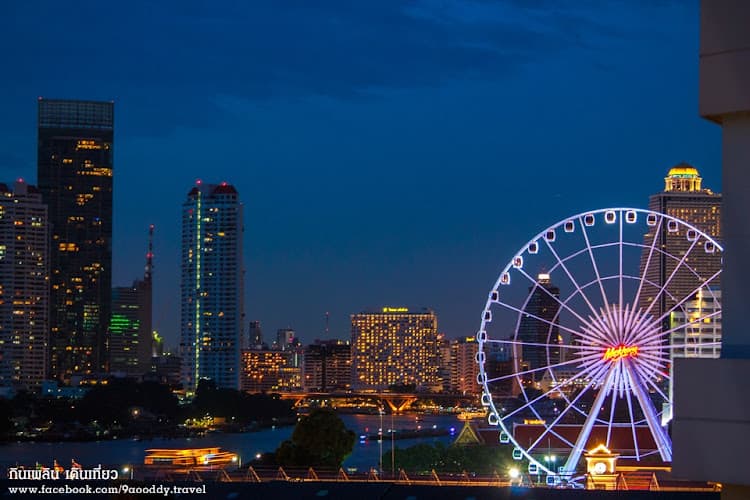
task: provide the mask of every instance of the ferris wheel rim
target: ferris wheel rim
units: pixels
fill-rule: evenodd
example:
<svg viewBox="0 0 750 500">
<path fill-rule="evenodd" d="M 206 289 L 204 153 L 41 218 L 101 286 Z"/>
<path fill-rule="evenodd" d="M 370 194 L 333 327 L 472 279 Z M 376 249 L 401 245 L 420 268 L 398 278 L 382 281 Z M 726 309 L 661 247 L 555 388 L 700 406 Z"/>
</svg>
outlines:
<svg viewBox="0 0 750 500">
<path fill-rule="evenodd" d="M 660 226 L 665 221 L 674 221 L 680 226 L 686 229 L 695 231 L 698 235 L 690 248 L 690 252 L 696 244 L 698 240 L 704 240 L 713 244 L 718 253 L 724 252 L 722 245 L 709 235 L 687 222 L 670 215 L 657 212 L 651 210 L 625 207 L 618 207 L 616 208 L 605 208 L 582 212 L 561 220 L 538 233 L 525 244 L 513 255 L 521 256 L 530 249 L 532 244 L 537 244 L 540 240 L 545 242 L 550 251 L 554 254 L 558 261 L 553 270 L 560 266 L 564 269 L 576 289 L 565 298 L 566 303 L 580 293 L 584 300 L 589 301 L 581 291 L 589 287 L 610 279 L 620 279 L 620 295 L 619 300 L 622 308 L 622 278 L 630 279 L 639 281 L 639 287 L 635 297 L 637 302 L 641 290 L 642 282 L 647 281 L 649 285 L 658 286 L 657 284 L 645 278 L 645 269 L 642 277 L 623 274 L 622 269 L 622 249 L 625 243 L 622 238 L 622 220 L 627 212 L 643 215 L 654 214 L 658 217 Z M 580 223 L 584 235 L 586 235 L 584 221 L 584 217 L 594 216 L 610 212 L 619 214 L 620 226 L 620 238 L 619 242 L 613 242 L 612 245 L 620 245 L 620 271 L 619 275 L 612 274 L 603 276 L 599 276 L 599 272 L 593 259 L 593 253 L 591 256 L 594 268 L 597 277 L 580 287 L 565 267 L 564 262 L 572 256 L 565 256 L 563 260 L 558 256 L 545 235 L 551 231 L 559 228 L 565 224 L 575 221 Z M 533 457 L 525 447 L 519 445 L 512 433 L 506 424 L 507 416 L 501 416 L 501 412 L 498 412 L 489 386 L 490 380 L 485 370 L 484 361 L 480 362 L 479 382 L 482 387 L 482 393 L 486 398 L 490 412 L 490 424 L 499 426 L 502 431 L 508 436 L 509 442 L 513 444 L 529 462 L 535 464 L 537 468 L 549 475 L 562 477 L 560 470 L 553 470 Z M 480 330 L 477 336 L 479 343 L 479 352 L 483 352 L 485 342 L 495 342 L 500 339 L 486 339 L 487 324 L 492 321 L 487 319 L 487 312 L 491 310 L 493 303 L 499 303 L 492 300 L 492 293 L 497 291 L 501 288 L 503 275 L 512 269 L 514 259 L 511 259 L 509 263 L 503 268 L 490 292 L 490 297 L 488 298 L 483 311 Z M 547 366 L 543 367 L 552 374 L 550 359 L 550 344 L 549 340 L 552 329 L 556 326 L 560 327 L 559 322 L 557 326 L 552 322 L 548 322 L 547 341 L 546 351 L 547 355 Z M 518 339 L 518 332 L 522 314 L 528 303 L 529 298 L 533 292 L 530 290 L 529 294 L 520 309 L 513 338 L 517 343 Z M 676 260 L 677 258 L 664 250 L 660 248 L 656 248 L 657 230 L 654 235 L 654 240 L 648 258 L 650 263 L 651 255 L 655 250 Z M 673 275 L 680 266 L 683 266 L 698 277 L 700 280 L 700 275 L 690 266 L 684 264 L 685 256 L 675 268 Z M 554 425 L 547 427 L 545 426 L 546 431 L 540 436 L 544 436 L 548 431 L 551 435 L 555 435 L 569 444 L 571 443 L 555 433 L 552 429 Z M 630 423 L 635 425 L 631 405 L 630 392 L 627 392 L 628 396 L 628 405 L 630 409 L 631 417 Z M 672 299 L 676 301 L 674 297 L 669 291 L 665 290 L 666 286 L 665 284 L 659 292 L 659 294 L 665 293 Z M 683 305 L 685 299 L 673 306 L 670 312 L 680 307 L 685 310 Z M 587 251 L 592 252 L 592 247 L 587 241 L 587 248 L 580 250 L 577 254 Z M 647 248 L 649 245 L 626 242 L 630 245 L 643 248 Z M 566 398 L 564 399 L 568 405 L 566 411 L 571 407 L 578 408 Z M 525 394 L 522 383 L 521 390 L 524 395 L 524 398 L 527 404 L 530 398 Z M 709 281 L 711 281 L 720 274 L 720 270 L 712 276 Z M 586 391 L 582 390 L 573 401 L 582 396 Z M 639 426 L 646 420 L 645 416 L 638 421 Z M 614 413 L 614 393 L 612 399 L 612 413 Z M 604 423 L 604 421 L 594 416 L 594 422 L 598 421 Z M 517 271 L 528 276 L 522 269 L 516 268 Z M 494 414 L 497 423 L 492 423 L 492 415 Z M 608 378 L 615 369 L 605 369 L 609 371 Z M 531 403 L 532 412 L 539 416 Z M 479 337 L 483 332 L 485 336 L 484 341 Z M 595 314 L 596 312 L 590 303 L 588 305 Z M 555 318 L 560 315 L 561 308 L 556 313 Z M 529 447 L 529 450 L 533 450 L 537 443 Z M 653 304 L 657 301 L 653 301 L 648 309 L 649 312 Z M 612 427 L 612 421 L 610 416 L 609 426 Z M 565 348 L 573 348 L 573 346 L 566 345 Z M 634 437 L 635 439 L 635 428 L 633 428 Z M 657 451 L 648 454 L 659 453 Z M 647 456 L 644 453 L 639 456 Z M 559 343 L 556 347 L 561 347 Z M 514 374 L 518 377 L 518 372 Z M 562 411 L 560 416 L 565 413 Z M 648 268 L 648 262 L 645 267 Z M 598 388 L 601 391 L 603 387 Z M 713 295 L 713 291 L 709 292 Z M 669 337 L 665 337 L 668 341 Z M 483 405 L 485 400 L 483 397 Z"/>
</svg>

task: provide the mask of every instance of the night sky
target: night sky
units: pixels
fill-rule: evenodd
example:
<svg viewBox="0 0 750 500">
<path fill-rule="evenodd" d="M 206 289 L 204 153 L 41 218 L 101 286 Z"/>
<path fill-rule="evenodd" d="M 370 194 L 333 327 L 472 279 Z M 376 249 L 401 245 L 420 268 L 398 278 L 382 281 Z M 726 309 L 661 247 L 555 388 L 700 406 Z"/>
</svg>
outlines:
<svg viewBox="0 0 750 500">
<path fill-rule="evenodd" d="M 489 290 L 502 267 L 533 234 L 568 215 L 589 209 L 626 205 L 646 208 L 648 195 L 661 189 L 668 167 L 685 160 L 702 172 L 704 185 L 720 192 L 720 129 L 697 117 L 698 1 L 686 1 L 387 1 L 151 2 L 132 0 L 125 2 L 0 2 L 0 181 L 22 177 L 36 183 L 36 97 L 115 100 L 114 285 L 126 285 L 142 274 L 149 223 L 155 223 L 155 326 L 173 347 L 178 343 L 180 207 L 194 181 L 234 183 L 245 205 L 246 318 L 261 320 L 267 339 L 280 327 L 295 327 L 305 342 L 323 336 L 325 311 L 331 311 L 330 336 L 348 338 L 350 313 L 384 305 L 427 306 L 437 311 L 441 330 L 450 336 L 474 334 Z"/>
</svg>

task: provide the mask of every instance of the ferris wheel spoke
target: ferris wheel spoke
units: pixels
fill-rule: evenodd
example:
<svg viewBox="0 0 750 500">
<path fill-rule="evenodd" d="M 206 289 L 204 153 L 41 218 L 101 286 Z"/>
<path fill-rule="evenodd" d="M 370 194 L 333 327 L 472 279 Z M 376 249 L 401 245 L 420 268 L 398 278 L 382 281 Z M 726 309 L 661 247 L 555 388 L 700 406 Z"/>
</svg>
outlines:
<svg viewBox="0 0 750 500">
<path fill-rule="evenodd" d="M 497 301 L 498 304 L 508 309 L 516 312 L 520 314 L 525 315 L 544 323 L 554 327 L 557 327 L 563 330 L 572 334 L 576 334 L 580 333 L 571 328 L 565 326 L 559 323 L 555 323 L 549 320 L 542 318 L 541 317 L 501 301 Z"/>
<path fill-rule="evenodd" d="M 682 257 L 678 263 L 672 271 L 667 279 L 661 287 L 655 296 L 653 300 L 649 305 L 645 313 L 648 314 L 661 296 L 665 291 L 680 268 L 682 267 L 691 251 L 694 249 L 698 241 L 698 238 L 696 238 Z"/>
<path fill-rule="evenodd" d="M 578 221 L 582 231 L 588 252 L 595 275 L 597 281 L 599 285 L 600 290 L 605 307 L 608 307 L 609 302 L 603 284 L 593 252 L 585 225 L 582 217 L 578 217 Z"/>
<path fill-rule="evenodd" d="M 648 374 L 644 372 L 643 368 L 637 364 L 634 363 L 633 365 L 635 369 L 638 373 L 640 377 L 646 384 L 650 386 L 663 398 L 665 402 L 669 402 L 669 397 L 665 395 L 663 391 L 659 388 L 657 384 L 652 381 Z"/>
<path fill-rule="evenodd" d="M 694 347 L 712 347 L 721 346 L 722 343 L 719 341 L 714 341 L 712 342 L 707 342 L 692 344 L 687 343 L 675 344 L 664 344 L 660 347 L 653 346 L 653 348 L 647 347 L 642 347 L 638 350 L 648 351 L 655 350 L 673 350 L 689 348 Z"/>
<path fill-rule="evenodd" d="M 611 433 L 613 425 L 615 408 L 617 397 L 616 391 L 613 389 L 611 392 L 611 400 L 609 422 L 608 420 L 606 442 L 605 446 L 610 449 Z M 615 380 L 621 377 L 619 373 L 621 365 L 618 363 L 614 369 L 618 372 L 614 376 Z"/>
<path fill-rule="evenodd" d="M 576 470 L 581 455 L 588 441 L 590 434 L 595 422 L 598 418 L 598 411 L 611 388 L 614 378 L 615 370 L 610 369 L 595 399 L 591 410 L 584 423 L 574 446 L 563 468 L 564 473 L 571 474 Z"/>
<path fill-rule="evenodd" d="M 635 419 L 632 402 L 631 394 L 631 390 L 625 390 L 625 395 L 627 403 L 630 418 L 630 422 L 632 430 L 633 441 L 634 445 L 634 449 L 636 456 L 636 460 L 640 461 L 640 455 L 635 424 Z M 632 386 L 632 382 L 630 379 L 629 374 L 627 370 L 623 370 L 624 375 L 624 379 L 628 385 L 628 386 Z"/>
<path fill-rule="evenodd" d="M 540 287 L 537 281 L 522 269 L 518 267 L 517 271 L 524 276 L 533 284 L 539 289 L 541 290 L 554 300 L 563 308 L 569 312 L 585 325 L 589 325 L 589 321 L 585 319 L 567 304 L 567 301 L 565 302 L 562 301 L 548 290 L 546 287 Z"/>
<path fill-rule="evenodd" d="M 623 255 L 623 215 L 622 210 L 618 218 L 619 222 L 619 310 L 618 308 L 620 325 L 624 324 L 623 323 Z"/>
<path fill-rule="evenodd" d="M 563 410 L 560 413 L 550 425 L 546 427 L 544 431 L 540 435 L 526 450 L 529 453 L 541 442 L 545 435 L 550 432 L 554 427 L 585 393 L 596 385 L 593 383 L 585 386 L 573 400 L 569 402 L 568 406 Z M 593 377 L 595 379 L 605 373 L 605 371 L 610 368 L 605 366 L 600 366 Z M 571 442 L 567 444 L 574 446 Z"/>
<path fill-rule="evenodd" d="M 691 325 L 702 322 L 707 319 L 717 316 L 721 314 L 721 309 L 713 312 L 690 321 L 671 328 L 660 333 L 658 337 L 663 337 L 673 332 Z"/>
<path fill-rule="evenodd" d="M 596 317 L 598 313 L 590 301 L 588 297 L 581 288 L 577 282 L 568 269 L 563 260 L 561 260 L 559 256 L 553 247 L 548 240 L 544 238 L 545 243 L 548 248 L 557 261 L 564 272 L 567 276 L 571 283 L 576 289 L 577 293 L 580 294 L 594 315 Z"/>
<path fill-rule="evenodd" d="M 650 353 L 646 352 L 642 352 L 638 351 L 638 357 L 645 362 L 649 362 L 653 367 L 657 364 L 660 365 L 666 361 L 664 357 L 656 355 L 652 352 Z"/>
<path fill-rule="evenodd" d="M 509 340 L 497 339 L 487 339 L 486 342 L 491 343 L 509 344 L 514 345 L 538 347 L 563 348 L 596 352 L 601 352 L 601 348 L 585 346 L 579 346 L 567 344 L 558 344 L 536 343 L 530 342 Z"/>
<path fill-rule="evenodd" d="M 487 383 L 495 382 L 523 375 L 554 368 L 582 362 L 586 361 L 595 360 L 601 356 L 598 354 L 593 354 L 580 357 L 575 359 L 546 366 L 522 371 L 511 374 L 493 378 L 488 380 Z"/>
<path fill-rule="evenodd" d="M 541 400 L 556 391 L 562 393 L 561 388 L 587 375 L 591 376 L 595 370 L 595 366 L 589 366 L 570 378 L 564 381 L 531 400 L 507 414 L 502 416 L 503 421 L 508 419 Z"/>
<path fill-rule="evenodd" d="M 662 376 L 666 376 L 662 370 L 666 370 L 666 365 L 650 360 L 641 358 L 639 362 L 646 366 L 654 373 Z M 669 360 L 659 360 L 663 363 L 665 363 Z"/>
<path fill-rule="evenodd" d="M 627 345 L 632 345 L 638 341 L 659 337 L 660 328 L 659 324 L 650 320 L 647 314 L 642 314 L 641 316 L 630 329 L 628 334 L 625 339 L 624 343 Z"/>
<path fill-rule="evenodd" d="M 701 289 L 706 288 L 707 285 L 721 274 L 721 269 L 720 269 L 712 275 L 712 276 L 695 288 L 689 293 L 684 296 L 678 303 L 673 306 L 667 311 L 662 314 L 656 321 L 660 322 L 667 318 L 670 314 L 683 304 L 694 297 Z"/>
<path fill-rule="evenodd" d="M 662 458 L 666 462 L 671 462 L 672 458 L 671 447 L 671 440 L 664 429 L 657 420 L 657 414 L 652 401 L 646 392 L 642 384 L 638 373 L 626 370 L 633 383 L 633 387 L 635 396 L 639 402 L 643 413 L 646 418 L 647 423 Z"/>
<path fill-rule="evenodd" d="M 647 274 L 655 247 L 659 236 L 664 218 L 665 217 L 661 216 L 655 229 L 654 233 L 654 237 L 650 246 L 648 256 L 643 270 L 640 276 L 638 287 L 633 301 L 634 307 L 639 303 L 640 295 L 642 291 L 642 287 Z"/>
</svg>

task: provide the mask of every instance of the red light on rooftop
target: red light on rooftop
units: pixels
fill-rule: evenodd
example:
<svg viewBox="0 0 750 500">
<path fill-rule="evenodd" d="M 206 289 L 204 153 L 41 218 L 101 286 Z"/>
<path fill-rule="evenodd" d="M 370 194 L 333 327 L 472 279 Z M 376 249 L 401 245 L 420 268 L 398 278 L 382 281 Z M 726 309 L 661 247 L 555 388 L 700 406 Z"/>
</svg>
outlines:
<svg viewBox="0 0 750 500">
<path fill-rule="evenodd" d="M 202 184 L 202 180 L 201 179 L 197 179 L 196 181 L 196 185 L 200 185 Z"/>
<path fill-rule="evenodd" d="M 17 180 L 17 182 L 22 183 L 26 182 L 24 180 L 24 179 L 19 177 Z"/>
<path fill-rule="evenodd" d="M 221 184 L 221 186 L 227 186 L 227 182 L 225 181 L 224 180 Z"/>
</svg>

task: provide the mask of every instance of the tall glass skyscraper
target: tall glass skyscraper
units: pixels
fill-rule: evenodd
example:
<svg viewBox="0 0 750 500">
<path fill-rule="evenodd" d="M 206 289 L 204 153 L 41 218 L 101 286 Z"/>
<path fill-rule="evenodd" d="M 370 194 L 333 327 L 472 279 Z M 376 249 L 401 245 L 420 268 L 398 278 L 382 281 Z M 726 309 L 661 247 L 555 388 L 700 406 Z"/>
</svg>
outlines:
<svg viewBox="0 0 750 500">
<path fill-rule="evenodd" d="M 560 289 L 551 283 L 549 274 L 540 273 L 537 278 L 537 284 L 529 288 L 529 292 L 533 292 L 524 310 L 534 316 L 522 315 L 518 331 L 518 340 L 526 343 L 555 345 L 559 343 L 560 336 L 559 327 L 540 321 L 536 317 L 542 318 L 550 323 L 554 323 L 559 311 L 560 303 L 557 299 L 560 294 Z M 559 363 L 560 359 L 560 348 L 533 346 L 523 346 L 522 358 L 528 365 L 529 369 L 535 369 Z M 538 371 L 527 375 L 531 379 L 541 378 L 545 372 Z"/>
<path fill-rule="evenodd" d="M 50 253 L 50 314 L 51 376 L 65 380 L 74 375 L 91 375 L 108 370 L 106 333 L 110 317 L 111 291 L 111 264 L 114 106 L 111 102 L 53 100 L 40 98 L 38 104 L 38 185 L 48 209 L 51 228 Z"/>
<path fill-rule="evenodd" d="M 199 182 L 188 194 L 182 210 L 181 319 L 181 337 L 180 350 L 183 362 L 182 378 L 186 390 L 194 390 L 201 379 L 211 379 L 218 387 L 239 389 L 240 376 L 241 331 L 244 323 L 243 294 L 242 238 L 243 234 L 242 209 L 237 190 L 230 184 L 208 185 Z"/>
</svg>

